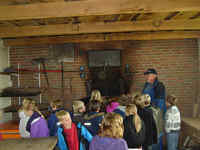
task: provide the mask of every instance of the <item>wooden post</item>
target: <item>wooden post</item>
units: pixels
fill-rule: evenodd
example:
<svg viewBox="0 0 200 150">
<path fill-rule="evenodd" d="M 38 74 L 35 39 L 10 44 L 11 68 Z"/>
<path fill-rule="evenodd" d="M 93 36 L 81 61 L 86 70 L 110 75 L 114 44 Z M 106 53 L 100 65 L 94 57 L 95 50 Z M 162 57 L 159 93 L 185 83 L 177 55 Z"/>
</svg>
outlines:
<svg viewBox="0 0 200 150">
<path fill-rule="evenodd" d="M 199 116 L 200 110 L 199 112 L 200 108 L 200 93 L 199 95 L 200 81 L 199 77 L 200 71 L 200 39 L 197 39 L 198 49 L 198 67 L 197 72 L 198 70 L 197 74 L 198 72 L 197 78 L 197 82 L 198 86 L 197 84 L 197 90 L 198 90 L 196 95 L 196 99 L 193 107 L 193 116 L 194 118 L 199 117 L 200 119 L 200 114 Z"/>
<path fill-rule="evenodd" d="M 199 115 L 199 117 L 200 119 L 200 115 L 199 112 L 200 114 L 200 94 L 199 94 L 198 95 L 197 100 L 197 104 L 196 109 L 194 106 L 194 111 L 196 111 L 196 117 L 197 115 L 198 113 Z M 198 41 L 198 76 L 199 78 L 200 70 L 200 39 L 198 39 L 197 43 Z M 200 80 L 198 77 L 198 90 L 199 90 L 200 86 Z M 198 93 L 200 92 L 198 91 Z"/>
<path fill-rule="evenodd" d="M 19 85 L 17 85 L 19 89 L 20 87 L 20 64 L 18 62 L 18 80 L 17 84 Z M 19 95 L 19 105 L 21 105 L 21 97 Z"/>
<path fill-rule="evenodd" d="M 42 65 L 38 64 L 38 71 L 39 69 L 38 76 L 38 83 L 39 81 L 38 85 L 39 83 L 39 88 L 41 88 L 41 76 L 40 69 L 41 71 L 41 66 Z M 39 102 L 41 105 L 42 101 L 42 94 L 40 94 L 39 98 L 40 96 Z"/>
</svg>

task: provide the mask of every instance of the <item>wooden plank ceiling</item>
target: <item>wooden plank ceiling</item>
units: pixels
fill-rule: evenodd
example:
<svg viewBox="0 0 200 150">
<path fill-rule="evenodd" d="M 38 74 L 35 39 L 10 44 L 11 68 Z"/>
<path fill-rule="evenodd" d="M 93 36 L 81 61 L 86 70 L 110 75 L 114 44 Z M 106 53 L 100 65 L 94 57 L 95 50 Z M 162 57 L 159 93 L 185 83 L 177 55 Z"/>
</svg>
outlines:
<svg viewBox="0 0 200 150">
<path fill-rule="evenodd" d="M 200 4 L 199 0 L 180 0 L 172 1 L 164 0 L 161 2 L 158 0 L 142 0 L 144 1 L 138 0 L 133 1 L 131 0 L 92 0 L 71 1 L 59 0 L 0 0 L 0 38 L 4 39 L 6 45 L 21 45 L 26 44 L 30 45 L 38 42 L 40 43 L 59 42 L 88 42 L 97 41 L 120 40 L 140 40 L 163 39 L 188 38 L 200 38 Z"/>
</svg>

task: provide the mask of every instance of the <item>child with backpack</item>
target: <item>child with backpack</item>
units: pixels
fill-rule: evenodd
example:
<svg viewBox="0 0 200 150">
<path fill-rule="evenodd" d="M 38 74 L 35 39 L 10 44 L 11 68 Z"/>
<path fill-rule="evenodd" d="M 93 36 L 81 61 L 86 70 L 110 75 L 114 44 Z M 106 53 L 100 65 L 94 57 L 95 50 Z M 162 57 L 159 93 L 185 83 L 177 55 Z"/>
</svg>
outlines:
<svg viewBox="0 0 200 150">
<path fill-rule="evenodd" d="M 49 132 L 50 132 L 50 136 L 56 136 L 57 132 L 58 120 L 56 116 L 56 112 L 61 111 L 59 110 L 63 110 L 62 101 L 60 100 L 55 100 L 50 103 L 52 112 L 51 113 L 47 120 L 48 124 Z"/>
<path fill-rule="evenodd" d="M 152 145 L 155 144 L 157 144 L 158 140 L 158 135 L 156 125 L 156 123 L 153 116 L 153 110 L 152 112 L 150 104 L 146 103 L 149 100 L 147 99 L 151 99 L 151 98 L 148 94 L 144 94 L 140 96 L 135 98 L 135 103 L 138 109 L 138 114 L 144 122 L 146 128 L 145 137 L 145 141 L 143 145 L 144 149 L 145 150 L 147 150 L 152 149 Z"/>
<path fill-rule="evenodd" d="M 163 129 L 164 131 L 163 126 L 164 128 L 163 112 L 160 108 L 154 105 L 151 105 L 151 98 L 148 94 L 144 94 L 142 95 L 144 102 L 143 102 L 145 106 L 146 107 L 150 110 L 151 110 L 153 114 L 153 118 L 156 126 L 157 137 L 157 141 L 155 145 L 154 143 L 152 146 L 152 150 L 158 150 L 162 149 L 160 142 L 161 143 L 162 143 Z"/>
<path fill-rule="evenodd" d="M 96 100 L 93 100 L 89 102 L 89 111 L 88 113 L 84 115 L 84 119 L 87 120 L 85 121 L 92 124 L 89 126 L 87 126 L 88 130 L 90 131 L 93 136 L 97 134 L 99 129 L 99 127 L 102 121 L 104 114 L 103 112 L 100 112 L 101 107 L 101 103 L 100 102 Z"/>
<path fill-rule="evenodd" d="M 71 118 L 69 113 L 63 110 L 56 112 L 56 116 L 58 119 L 61 125 L 59 126 L 57 131 L 58 141 L 58 146 L 60 150 L 85 150 L 85 140 L 87 140 L 87 142 L 90 142 L 92 139 L 93 138 L 89 131 L 83 126 L 80 122 L 76 124 L 72 122 Z"/>
<path fill-rule="evenodd" d="M 126 115 L 127 115 L 124 121 L 124 136 L 123 136 L 127 143 L 129 148 L 136 150 L 142 150 L 142 145 L 144 144 L 145 138 L 145 126 L 143 121 L 139 116 L 137 113 L 137 108 L 135 104 L 129 104 L 126 108 Z"/>
</svg>

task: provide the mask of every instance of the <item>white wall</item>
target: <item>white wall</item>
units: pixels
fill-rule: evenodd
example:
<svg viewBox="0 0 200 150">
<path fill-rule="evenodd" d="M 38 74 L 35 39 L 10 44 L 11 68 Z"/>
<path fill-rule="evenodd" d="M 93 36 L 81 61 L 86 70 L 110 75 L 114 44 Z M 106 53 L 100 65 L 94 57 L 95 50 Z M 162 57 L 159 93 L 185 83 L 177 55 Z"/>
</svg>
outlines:
<svg viewBox="0 0 200 150">
<path fill-rule="evenodd" d="M 3 72 L 4 69 L 9 66 L 9 49 L 8 47 L 4 47 L 3 42 L 0 38 L 0 72 Z M 3 113 L 3 110 L 2 109 L 10 105 L 11 105 L 11 98 L 9 97 L 0 97 L 0 122 L 4 122 L 12 119 L 12 114 L 10 113 Z M 6 75 L 1 75 L 0 73 L 0 91 L 4 88 L 12 85 L 11 84 L 10 76 Z"/>
</svg>

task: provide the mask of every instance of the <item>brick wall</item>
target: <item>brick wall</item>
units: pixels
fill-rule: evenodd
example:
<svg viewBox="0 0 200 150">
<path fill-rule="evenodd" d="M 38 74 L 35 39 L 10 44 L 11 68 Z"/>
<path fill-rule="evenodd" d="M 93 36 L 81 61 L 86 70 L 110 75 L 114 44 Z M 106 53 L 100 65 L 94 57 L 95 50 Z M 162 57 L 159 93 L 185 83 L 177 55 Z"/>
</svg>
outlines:
<svg viewBox="0 0 200 150">
<path fill-rule="evenodd" d="M 190 40 L 187 39 L 183 40 L 167 40 L 145 41 L 134 41 L 126 42 L 125 46 L 125 50 L 122 56 L 123 61 L 123 65 L 127 63 L 131 65 L 132 69 L 137 72 L 134 77 L 134 84 L 131 91 L 141 90 L 143 86 L 144 82 L 144 78 L 143 73 L 146 68 L 154 68 L 158 71 L 159 75 L 159 79 L 165 84 L 167 90 L 167 94 L 175 94 L 179 99 L 179 103 L 180 109 L 183 115 L 187 116 L 191 116 L 193 109 L 193 105 L 197 95 L 198 85 L 197 79 L 198 65 L 198 57 L 197 40 Z"/>
<path fill-rule="evenodd" d="M 12 47 L 10 50 L 10 59 L 11 65 L 17 68 L 18 64 L 20 64 L 20 68 L 33 70 L 38 69 L 38 65 L 32 65 L 31 60 L 36 58 L 43 57 L 45 58 L 49 56 L 49 45 L 39 45 L 41 46 L 36 46 Z M 64 89 L 65 93 L 64 98 L 67 101 L 73 99 L 78 99 L 82 97 L 86 96 L 85 88 L 85 84 L 84 80 L 80 79 L 80 75 L 79 72 L 65 72 L 64 75 Z M 62 93 L 61 86 L 62 88 L 61 72 L 48 72 L 49 84 L 50 82 L 50 87 L 47 91 L 42 94 L 42 102 L 45 103 L 49 101 L 50 100 L 55 99 L 62 98 Z M 75 56 L 74 62 L 65 62 L 64 65 L 64 70 L 67 71 L 79 71 L 79 69 L 81 65 L 86 67 L 87 70 L 87 62 L 86 55 L 85 53 L 81 54 L 80 53 L 78 46 L 76 46 L 75 49 Z M 39 86 L 38 73 L 27 73 L 23 72 L 25 73 L 20 74 L 20 87 L 24 88 L 25 87 L 35 87 L 37 88 Z M 52 62 L 48 62 L 46 66 L 47 71 L 48 70 L 61 70 L 61 64 L 59 63 Z M 47 83 L 45 79 L 45 77 L 43 73 L 41 73 L 41 87 L 42 89 L 47 88 Z M 17 77 L 12 77 L 13 84 L 16 88 L 17 86 Z M 38 100 L 39 103 L 39 96 L 33 97 Z M 13 100 L 13 103 L 18 103 L 18 100 Z M 40 69 L 43 69 L 42 65 Z M 70 86 L 70 81 L 71 83 L 72 86 Z"/>
<path fill-rule="evenodd" d="M 187 39 L 183 40 L 166 40 L 144 41 L 119 41 L 115 42 L 93 43 L 84 43 L 76 45 L 75 55 L 75 59 L 74 63 L 65 63 L 64 66 L 65 70 L 74 70 L 78 71 L 81 64 L 87 68 L 87 55 L 86 50 L 101 49 L 123 49 L 121 54 L 122 58 L 122 70 L 125 64 L 130 64 L 131 70 L 136 72 L 133 77 L 134 83 L 132 87 L 132 91 L 141 90 L 144 84 L 144 80 L 143 73 L 147 68 L 152 67 L 158 70 L 160 80 L 163 81 L 167 89 L 167 93 L 171 93 L 177 95 L 179 99 L 179 105 L 182 113 L 186 116 L 191 116 L 193 104 L 196 98 L 198 85 L 197 82 L 198 61 L 198 54 L 197 41 L 194 39 Z M 17 62 L 24 68 L 28 68 L 32 69 L 37 66 L 32 66 L 30 62 L 31 59 L 40 57 L 44 57 L 48 56 L 48 45 L 41 45 L 43 46 L 12 47 L 10 51 L 10 58 L 11 64 L 17 67 Z M 78 72 L 72 72 L 70 73 L 65 73 L 65 83 L 66 99 L 77 99 L 86 96 L 85 84 L 85 80 L 81 80 Z M 43 96 L 44 99 L 48 99 L 54 97 L 59 97 L 61 94 L 61 73 L 48 73 L 50 84 L 52 88 L 48 97 L 44 95 Z M 33 78 L 38 75 L 31 74 L 23 74 L 21 77 L 21 87 L 32 86 L 37 87 L 39 81 Z M 48 63 L 47 65 L 48 69 L 59 69 L 61 64 Z M 70 93 L 69 82 L 72 77 L 72 90 L 71 97 L 69 97 Z M 42 87 L 46 87 L 46 82 L 44 77 L 42 74 Z M 13 79 L 14 84 L 16 87 L 16 79 Z"/>
</svg>

